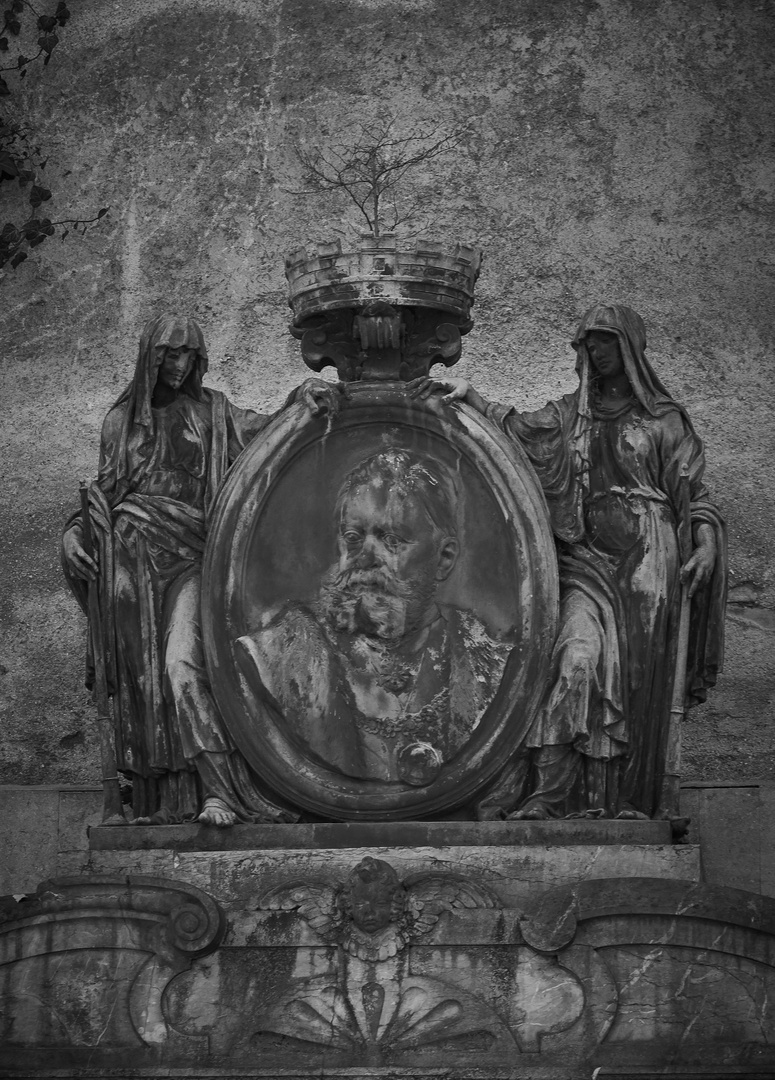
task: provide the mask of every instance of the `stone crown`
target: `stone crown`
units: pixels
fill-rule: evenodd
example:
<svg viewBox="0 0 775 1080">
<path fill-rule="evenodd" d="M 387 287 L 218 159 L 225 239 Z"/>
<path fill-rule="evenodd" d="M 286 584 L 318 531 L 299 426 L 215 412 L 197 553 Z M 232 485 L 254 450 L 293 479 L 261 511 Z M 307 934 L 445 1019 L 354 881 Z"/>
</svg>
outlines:
<svg viewBox="0 0 775 1080">
<path fill-rule="evenodd" d="M 394 234 L 380 236 L 362 235 L 356 245 L 344 249 L 340 240 L 318 245 L 314 253 L 303 247 L 287 255 L 285 262 L 294 326 L 300 326 L 310 317 L 341 308 L 358 308 L 376 300 L 383 300 L 395 307 L 410 306 L 440 309 L 455 317 L 452 321 L 462 324 L 468 321 L 482 259 L 481 251 L 475 247 L 460 243 L 448 247 L 437 241 L 419 240 L 413 243 L 399 241 Z"/>
</svg>

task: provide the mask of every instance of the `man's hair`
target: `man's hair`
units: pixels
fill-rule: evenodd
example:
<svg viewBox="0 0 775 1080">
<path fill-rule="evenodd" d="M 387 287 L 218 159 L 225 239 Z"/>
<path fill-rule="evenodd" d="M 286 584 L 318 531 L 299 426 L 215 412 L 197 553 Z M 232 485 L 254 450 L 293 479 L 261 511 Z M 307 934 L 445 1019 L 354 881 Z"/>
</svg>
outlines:
<svg viewBox="0 0 775 1080">
<path fill-rule="evenodd" d="M 433 525 L 442 536 L 457 536 L 456 514 L 457 502 L 457 489 L 453 476 L 447 467 L 431 458 L 400 449 L 389 449 L 378 452 L 351 470 L 345 478 L 338 493 L 335 510 L 335 518 L 339 522 L 345 501 L 355 489 L 374 483 L 383 485 L 401 495 L 416 497 Z"/>
</svg>

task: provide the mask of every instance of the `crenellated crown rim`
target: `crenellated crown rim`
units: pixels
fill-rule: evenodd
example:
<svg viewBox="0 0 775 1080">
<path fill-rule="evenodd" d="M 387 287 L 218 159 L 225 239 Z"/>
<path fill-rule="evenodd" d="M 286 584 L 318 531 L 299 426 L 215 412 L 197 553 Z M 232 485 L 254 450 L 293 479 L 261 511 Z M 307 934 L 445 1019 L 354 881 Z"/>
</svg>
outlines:
<svg viewBox="0 0 775 1080">
<path fill-rule="evenodd" d="M 376 300 L 385 301 L 394 307 L 411 306 L 437 309 L 446 312 L 459 324 L 468 322 L 482 260 L 481 250 L 465 243 L 450 245 L 435 240 L 421 239 L 413 242 L 399 239 L 391 233 L 377 237 L 367 234 L 361 236 L 356 244 L 344 247 L 341 240 L 318 244 L 316 249 L 300 248 L 285 257 L 285 271 L 289 286 L 289 305 L 293 312 L 293 324 L 298 327 L 314 316 L 344 308 L 360 308 Z"/>
</svg>

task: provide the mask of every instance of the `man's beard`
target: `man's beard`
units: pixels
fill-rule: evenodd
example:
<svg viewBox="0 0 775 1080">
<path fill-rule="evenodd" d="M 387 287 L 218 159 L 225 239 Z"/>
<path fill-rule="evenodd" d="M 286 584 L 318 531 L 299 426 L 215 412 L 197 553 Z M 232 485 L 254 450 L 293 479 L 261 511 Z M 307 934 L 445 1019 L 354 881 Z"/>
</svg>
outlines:
<svg viewBox="0 0 775 1080">
<path fill-rule="evenodd" d="M 351 634 L 360 633 L 388 641 L 400 639 L 413 630 L 426 610 L 435 592 L 437 582 L 432 578 L 426 583 L 401 581 L 384 568 L 365 570 L 352 569 L 341 571 L 336 565 L 324 578 L 321 586 L 320 601 L 322 613 L 336 630 Z"/>
</svg>

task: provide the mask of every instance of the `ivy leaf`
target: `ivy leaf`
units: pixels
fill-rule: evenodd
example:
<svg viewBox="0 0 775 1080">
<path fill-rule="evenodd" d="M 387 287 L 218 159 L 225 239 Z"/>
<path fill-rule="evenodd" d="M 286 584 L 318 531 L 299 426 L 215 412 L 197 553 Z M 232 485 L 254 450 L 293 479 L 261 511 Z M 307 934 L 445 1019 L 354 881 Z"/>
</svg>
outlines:
<svg viewBox="0 0 775 1080">
<path fill-rule="evenodd" d="M 5 80 L 0 77 L 0 97 L 5 96 L 9 96 L 11 92 Z"/>
<path fill-rule="evenodd" d="M 48 201 L 51 197 L 52 194 L 50 190 L 44 187 L 37 185 L 33 185 L 30 193 L 29 200 L 32 206 L 35 207 L 40 206 L 42 202 Z"/>
<path fill-rule="evenodd" d="M 20 68 L 26 64 L 30 62 L 30 58 L 26 57 L 24 54 L 20 54 L 17 58 L 17 66 Z"/>
<path fill-rule="evenodd" d="M 57 22 L 56 17 L 48 16 L 40 16 L 37 21 L 38 29 L 46 33 L 47 33 L 55 29 Z"/>
<path fill-rule="evenodd" d="M 4 37 L 0 37 L 0 52 L 7 52 L 9 47 L 9 42 L 7 37 L 3 36 Z"/>
<path fill-rule="evenodd" d="M 13 0 L 11 7 L 11 11 L 15 13 L 21 13 L 24 9 L 24 0 Z"/>
<path fill-rule="evenodd" d="M 9 222 L 5 224 L 0 235 L 0 242 L 10 247 L 21 242 L 22 235 L 16 226 Z"/>
<path fill-rule="evenodd" d="M 28 240 L 30 248 L 33 248 L 44 242 L 46 236 L 41 233 L 37 233 Z"/>
<path fill-rule="evenodd" d="M 20 251 L 15 254 L 11 260 L 11 264 L 13 268 L 18 267 L 27 257 L 27 252 Z"/>
<path fill-rule="evenodd" d="M 109 211 L 109 208 L 101 208 L 97 214 L 97 218 L 100 219 L 106 215 Z"/>
<path fill-rule="evenodd" d="M 12 16 L 9 19 L 8 12 L 6 12 L 6 28 L 15 36 L 19 35 L 21 27 L 19 20 Z"/>
<path fill-rule="evenodd" d="M 3 151 L 0 154 L 0 182 L 5 179 L 16 179 L 20 174 L 17 162 L 10 153 Z"/>
<path fill-rule="evenodd" d="M 38 46 L 49 56 L 59 40 L 58 36 L 54 33 L 48 33 L 41 35 L 38 39 Z"/>
<path fill-rule="evenodd" d="M 65 229 L 63 232 L 61 238 L 63 242 L 65 239 L 69 234 L 69 230 Z"/>
</svg>

